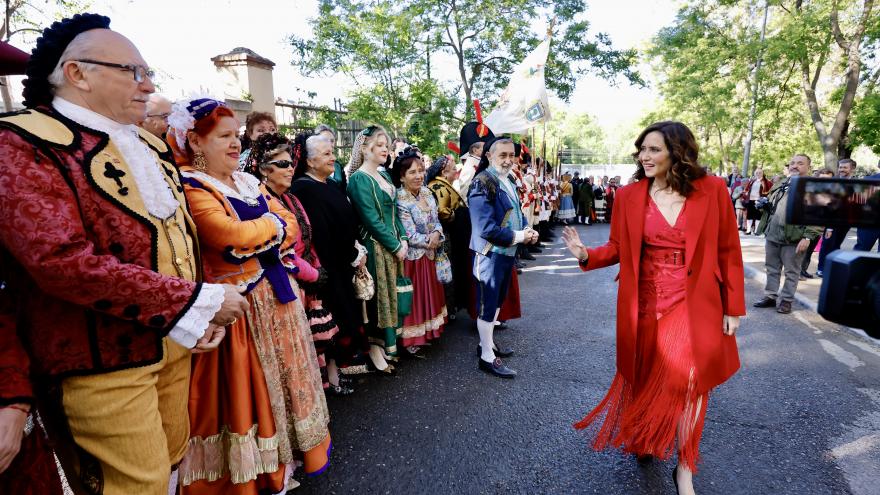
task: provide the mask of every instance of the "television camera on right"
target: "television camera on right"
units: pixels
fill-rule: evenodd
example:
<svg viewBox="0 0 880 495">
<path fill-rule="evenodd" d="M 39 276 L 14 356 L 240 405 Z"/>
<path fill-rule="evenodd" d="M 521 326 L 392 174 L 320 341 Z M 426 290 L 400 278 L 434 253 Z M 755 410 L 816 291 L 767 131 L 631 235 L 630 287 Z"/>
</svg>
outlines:
<svg viewBox="0 0 880 495">
<path fill-rule="evenodd" d="M 880 178 L 852 179 L 801 177 L 792 177 L 786 212 L 786 216 L 792 224 L 832 227 L 852 227 L 866 229 L 880 229 Z M 818 305 L 818 313 L 827 320 L 850 327 L 862 329 L 873 338 L 880 339 L 880 253 L 861 251 L 839 250 L 828 255 L 823 268 L 823 278 Z"/>
</svg>

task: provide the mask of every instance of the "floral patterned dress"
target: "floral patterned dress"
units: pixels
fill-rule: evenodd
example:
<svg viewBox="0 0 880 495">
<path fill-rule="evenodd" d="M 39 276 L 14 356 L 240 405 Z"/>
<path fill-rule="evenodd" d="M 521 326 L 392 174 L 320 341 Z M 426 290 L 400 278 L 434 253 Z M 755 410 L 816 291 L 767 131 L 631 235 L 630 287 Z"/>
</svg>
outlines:
<svg viewBox="0 0 880 495">
<path fill-rule="evenodd" d="M 409 247 L 404 264 L 404 274 L 413 281 L 413 303 L 411 313 L 404 318 L 401 334 L 402 342 L 405 347 L 419 346 L 440 337 L 447 318 L 447 313 L 444 289 L 437 275 L 436 250 L 428 248 L 430 236 L 435 232 L 439 233 L 441 242 L 444 240 L 442 227 L 439 220 L 436 202 L 428 187 L 422 187 L 417 196 L 403 188 L 399 188 L 397 192 L 398 215 L 409 239 Z"/>
</svg>

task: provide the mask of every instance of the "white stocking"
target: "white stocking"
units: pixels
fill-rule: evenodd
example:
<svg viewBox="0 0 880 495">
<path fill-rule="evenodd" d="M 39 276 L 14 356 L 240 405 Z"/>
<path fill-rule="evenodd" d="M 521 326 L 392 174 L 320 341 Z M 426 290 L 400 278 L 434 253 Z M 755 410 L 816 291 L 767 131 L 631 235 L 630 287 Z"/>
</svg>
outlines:
<svg viewBox="0 0 880 495">
<path fill-rule="evenodd" d="M 373 364 L 377 369 L 381 371 L 386 369 L 388 365 L 383 356 L 382 350 L 379 346 L 375 345 L 370 345 L 369 356 Z"/>
<path fill-rule="evenodd" d="M 335 386 L 339 386 L 339 376 L 338 369 L 336 364 L 335 359 L 328 359 L 326 369 L 327 369 L 328 381 L 331 385 Z"/>
<path fill-rule="evenodd" d="M 493 337 L 494 325 L 492 322 L 488 322 L 481 319 L 478 319 L 476 323 L 478 332 L 480 337 L 481 355 L 481 359 L 487 362 L 494 362 L 495 359 Z"/>
</svg>

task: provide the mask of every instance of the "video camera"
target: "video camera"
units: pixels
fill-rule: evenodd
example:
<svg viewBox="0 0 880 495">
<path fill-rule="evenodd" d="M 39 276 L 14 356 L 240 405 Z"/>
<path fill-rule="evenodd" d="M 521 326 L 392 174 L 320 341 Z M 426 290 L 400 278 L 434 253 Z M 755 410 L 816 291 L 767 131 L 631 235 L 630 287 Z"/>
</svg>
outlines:
<svg viewBox="0 0 880 495">
<path fill-rule="evenodd" d="M 790 182 L 786 214 L 789 224 L 835 227 L 847 227 L 880 229 L 880 179 L 860 179 L 793 177 Z M 817 312 L 826 320 L 864 330 L 872 337 L 880 339 L 880 253 L 838 250 L 826 257 Z"/>
</svg>

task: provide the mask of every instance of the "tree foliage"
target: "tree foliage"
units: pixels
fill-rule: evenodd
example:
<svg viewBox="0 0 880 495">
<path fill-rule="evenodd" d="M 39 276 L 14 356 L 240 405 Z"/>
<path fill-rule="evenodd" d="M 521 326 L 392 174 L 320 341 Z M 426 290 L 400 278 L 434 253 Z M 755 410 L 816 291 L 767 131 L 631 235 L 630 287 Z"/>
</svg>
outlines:
<svg viewBox="0 0 880 495">
<path fill-rule="evenodd" d="M 665 107 L 644 119 L 677 118 L 691 125 L 702 146 L 705 164 L 724 169 L 737 168 L 742 159 L 742 140 L 746 135 L 752 95 L 751 81 L 756 62 L 761 56 L 763 64 L 759 72 L 755 129 L 752 145 L 752 160 L 755 165 L 779 168 L 793 153 L 804 152 L 836 169 L 837 155 L 846 155 L 845 147 L 851 143 L 846 136 L 852 104 L 867 94 L 864 85 L 860 92 L 858 82 L 872 72 L 872 37 L 877 29 L 877 15 L 870 15 L 872 0 L 799 0 L 792 2 L 772 2 L 766 40 L 760 44 L 760 24 L 764 1 L 709 0 L 688 2 L 681 9 L 674 23 L 659 32 L 649 53 L 654 59 Z M 853 116 L 855 121 L 868 125 L 871 121 Z M 856 85 L 850 76 L 854 70 L 856 74 Z"/>
<path fill-rule="evenodd" d="M 401 3 L 388 0 L 320 0 L 319 15 L 310 21 L 313 32 L 311 39 L 291 37 L 295 65 L 304 75 L 319 76 L 338 73 L 346 74 L 356 85 L 349 108 L 358 119 L 374 119 L 387 125 L 399 134 L 415 133 L 420 139 L 431 139 L 435 136 L 455 139 L 460 125 L 472 116 L 471 99 L 478 98 L 489 104 L 505 85 L 513 66 L 541 41 L 542 35 L 533 27 L 556 18 L 554 43 L 547 65 L 547 86 L 565 100 L 571 95 L 578 77 L 589 70 L 611 80 L 620 75 L 637 84 L 643 83 L 634 69 L 635 51 L 615 51 L 606 35 L 589 36 L 584 0 L 557 0 L 548 3 L 536 0 L 503 0 L 487 3 L 474 0 L 412 0 Z M 437 62 L 450 61 L 455 71 L 438 72 Z"/>
</svg>

